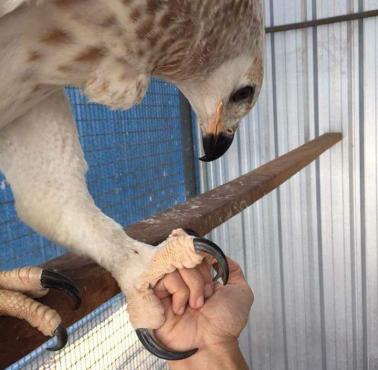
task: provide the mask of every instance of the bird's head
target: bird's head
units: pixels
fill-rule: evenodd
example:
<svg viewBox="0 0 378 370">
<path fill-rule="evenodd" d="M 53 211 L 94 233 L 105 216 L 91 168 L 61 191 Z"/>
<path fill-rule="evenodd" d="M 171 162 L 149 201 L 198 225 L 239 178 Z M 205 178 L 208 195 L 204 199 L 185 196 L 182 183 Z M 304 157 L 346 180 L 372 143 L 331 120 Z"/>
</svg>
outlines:
<svg viewBox="0 0 378 370">
<path fill-rule="evenodd" d="M 201 160 L 210 162 L 219 158 L 230 148 L 240 121 L 254 106 L 261 89 L 263 79 L 264 29 L 262 0 L 181 0 L 177 2 L 177 14 L 172 18 L 174 34 L 169 33 L 168 38 L 153 70 L 155 75 L 174 83 L 183 93 L 189 101 L 198 118 L 198 122 L 202 132 L 205 155 Z"/>
<path fill-rule="evenodd" d="M 213 71 L 205 78 L 198 78 L 184 81 L 178 86 L 190 102 L 197 115 L 203 139 L 203 143 L 205 155 L 201 160 L 207 162 L 213 161 L 221 157 L 228 150 L 232 143 L 240 121 L 254 106 L 261 89 L 263 78 L 263 58 L 261 53 L 243 54 L 227 61 Z"/>
</svg>

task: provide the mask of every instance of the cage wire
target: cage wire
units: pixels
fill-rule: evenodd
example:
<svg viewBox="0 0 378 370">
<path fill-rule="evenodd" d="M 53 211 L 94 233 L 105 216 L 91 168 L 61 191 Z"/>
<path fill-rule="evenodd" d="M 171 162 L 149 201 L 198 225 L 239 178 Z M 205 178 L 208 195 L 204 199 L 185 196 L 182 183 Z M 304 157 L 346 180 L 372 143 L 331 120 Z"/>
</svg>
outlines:
<svg viewBox="0 0 378 370">
<path fill-rule="evenodd" d="M 54 340 L 48 342 L 7 369 L 8 370 L 49 370 L 53 369 L 66 370 L 74 370 L 93 369 L 97 370 L 112 369 L 126 370 L 163 369 L 169 369 L 165 362 L 149 354 L 140 343 L 128 319 L 126 299 L 122 294 L 104 304 L 86 317 L 67 329 L 70 336 L 69 344 L 61 351 L 53 353 L 46 350 Z"/>
<path fill-rule="evenodd" d="M 165 82 L 154 80 L 142 104 L 128 111 L 112 111 L 102 106 L 91 103 L 76 89 L 70 88 L 66 90 L 71 102 L 73 112 L 76 119 L 82 147 L 89 166 L 87 177 L 88 187 L 97 204 L 106 214 L 125 226 L 134 223 L 186 200 L 186 193 L 181 125 L 180 98 L 177 89 Z M 120 296 L 115 298 L 70 328 L 70 344 L 65 350 L 55 354 L 46 351 L 46 345 L 41 347 L 14 365 L 10 369 L 164 369 L 165 363 L 157 361 L 142 348 L 127 319 L 125 299 Z M 13 196 L 9 185 L 4 178 L 0 177 L 0 271 L 27 265 L 37 265 L 64 254 L 66 250 L 50 242 L 33 231 L 18 220 L 15 212 Z"/>
</svg>

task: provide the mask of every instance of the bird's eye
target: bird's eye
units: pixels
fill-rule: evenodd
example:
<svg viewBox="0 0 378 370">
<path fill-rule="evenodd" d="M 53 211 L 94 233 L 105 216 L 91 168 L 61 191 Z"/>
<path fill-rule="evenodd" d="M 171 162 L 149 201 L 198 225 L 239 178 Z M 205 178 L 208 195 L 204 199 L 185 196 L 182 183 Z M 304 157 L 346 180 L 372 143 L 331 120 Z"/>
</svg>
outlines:
<svg viewBox="0 0 378 370">
<path fill-rule="evenodd" d="M 233 103 L 239 103 L 244 101 L 253 99 L 255 92 L 255 87 L 253 86 L 246 86 L 242 88 L 233 93 L 230 99 Z"/>
</svg>

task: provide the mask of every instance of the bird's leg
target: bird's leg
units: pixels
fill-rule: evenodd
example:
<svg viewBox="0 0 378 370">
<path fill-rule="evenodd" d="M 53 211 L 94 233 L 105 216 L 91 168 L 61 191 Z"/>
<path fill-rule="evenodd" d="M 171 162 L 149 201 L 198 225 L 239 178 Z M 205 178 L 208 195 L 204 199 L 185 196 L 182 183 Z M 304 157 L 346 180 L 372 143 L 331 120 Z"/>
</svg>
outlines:
<svg viewBox="0 0 378 370">
<path fill-rule="evenodd" d="M 86 252 L 99 262 L 114 258 L 123 261 L 116 252 L 105 250 L 109 244 L 118 247 L 118 235 L 124 235 L 122 229 L 97 209 L 88 193 L 85 183 L 85 166 L 70 108 L 62 89 L 37 106 L 27 114 L 0 130 L 0 169 L 4 173 L 12 187 L 17 212 L 21 219 L 33 228 L 51 239 L 84 253 L 89 249 L 92 253 Z M 64 290 L 73 295 L 78 305 L 80 299 L 78 290 L 70 280 L 55 272 L 32 267 L 0 273 L 0 315 L 9 315 L 25 319 L 47 335 L 57 334 L 59 341 L 56 350 L 65 344 L 67 335 L 61 324 L 61 319 L 57 312 L 36 302 L 29 297 L 41 297 L 51 288 Z M 112 265 L 112 261 L 104 265 Z"/>
<path fill-rule="evenodd" d="M 88 191 L 85 179 L 86 165 L 80 145 L 76 128 L 67 99 L 62 90 L 51 95 L 25 115 L 0 130 L 0 169 L 5 175 L 12 188 L 17 214 L 22 220 L 36 231 L 52 240 L 77 252 L 89 256 L 109 271 L 121 282 L 133 281 L 146 267 L 154 252 L 154 248 L 129 238 L 121 226 L 101 212 L 96 206 Z M 26 292 L 31 291 L 39 292 L 37 278 L 30 278 L 34 282 L 28 286 L 20 283 L 16 273 L 7 275 L 4 285 Z M 2 312 L 24 317 L 26 315 L 18 315 L 17 310 L 23 310 L 24 305 L 17 305 L 16 312 L 13 304 L 5 302 L 15 294 L 5 294 Z M 35 276 L 42 275 L 42 271 L 36 271 Z M 126 282 L 122 286 L 127 295 Z M 17 302 L 22 300 L 18 294 Z"/>
<path fill-rule="evenodd" d="M 110 55 L 105 57 L 96 69 L 90 74 L 89 78 L 83 87 L 84 93 L 94 102 L 106 105 L 114 109 L 127 109 L 139 103 L 145 95 L 149 82 L 149 78 L 143 73 L 139 72 L 125 60 Z"/>
<path fill-rule="evenodd" d="M 90 257 L 112 273 L 130 302 L 130 315 L 135 328 L 143 329 L 140 336 L 146 346 L 155 353 L 168 359 L 181 358 L 189 353 L 172 354 L 172 352 L 159 349 L 159 345 L 151 341 L 146 330 L 159 328 L 165 321 L 163 305 L 152 293 L 152 288 L 160 278 L 178 268 L 198 266 L 203 258 L 202 252 L 208 252 L 217 258 L 220 265 L 226 268 L 225 257 L 209 243 L 194 239 L 181 231 L 176 231 L 160 247 L 156 248 L 137 241 L 129 237 L 120 225 L 102 213 L 96 206 L 87 189 L 85 178 L 86 166 L 71 113 L 63 91 L 59 91 L 50 96 L 36 107 L 27 115 L 0 130 L 0 166 L 12 188 L 17 212 L 21 219 L 35 230 L 58 243 Z M 152 348 L 148 343 L 154 343 Z"/>
</svg>

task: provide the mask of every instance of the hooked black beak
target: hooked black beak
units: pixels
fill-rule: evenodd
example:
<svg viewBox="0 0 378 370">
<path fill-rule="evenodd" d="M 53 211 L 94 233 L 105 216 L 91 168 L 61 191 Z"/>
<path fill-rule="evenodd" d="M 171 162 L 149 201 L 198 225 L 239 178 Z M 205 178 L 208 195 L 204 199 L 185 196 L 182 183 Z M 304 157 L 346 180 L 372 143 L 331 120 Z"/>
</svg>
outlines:
<svg viewBox="0 0 378 370">
<path fill-rule="evenodd" d="M 200 158 L 201 161 L 206 162 L 210 162 L 218 159 L 225 154 L 230 147 L 232 143 L 234 138 L 234 134 L 221 133 L 217 134 L 210 134 L 203 137 L 203 144 L 205 155 L 204 157 Z"/>
<path fill-rule="evenodd" d="M 222 156 L 230 147 L 233 141 L 234 137 L 234 130 L 226 130 L 223 124 L 222 119 L 224 107 L 222 100 L 218 105 L 216 111 L 209 121 L 207 128 L 207 132 L 203 136 L 203 144 L 205 155 L 204 157 L 200 158 L 201 161 L 206 162 L 210 162 L 216 160 Z"/>
</svg>

